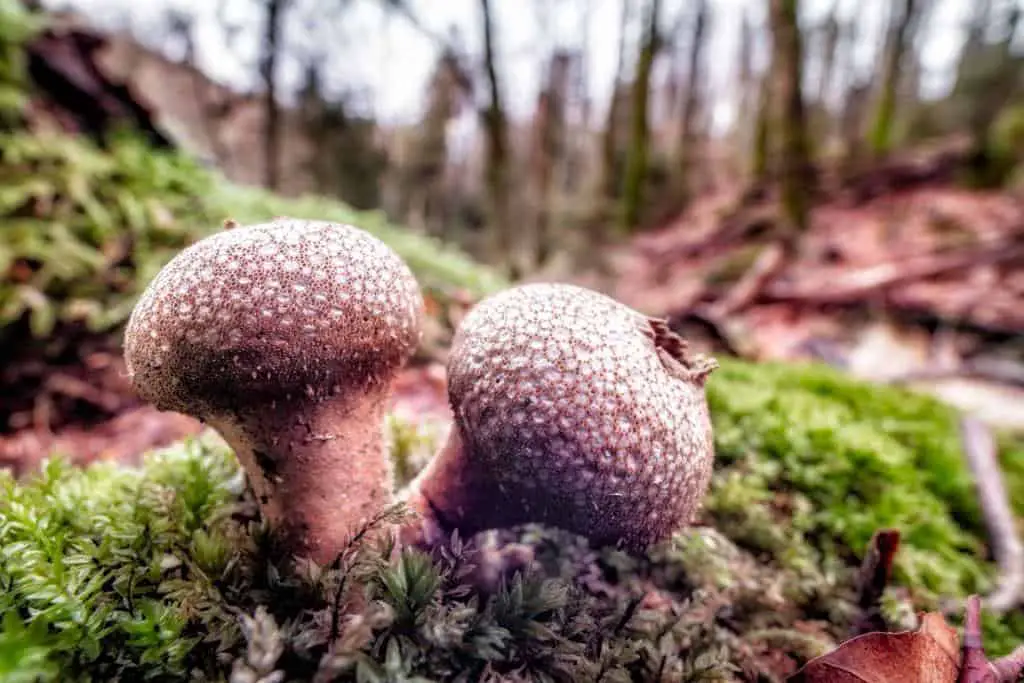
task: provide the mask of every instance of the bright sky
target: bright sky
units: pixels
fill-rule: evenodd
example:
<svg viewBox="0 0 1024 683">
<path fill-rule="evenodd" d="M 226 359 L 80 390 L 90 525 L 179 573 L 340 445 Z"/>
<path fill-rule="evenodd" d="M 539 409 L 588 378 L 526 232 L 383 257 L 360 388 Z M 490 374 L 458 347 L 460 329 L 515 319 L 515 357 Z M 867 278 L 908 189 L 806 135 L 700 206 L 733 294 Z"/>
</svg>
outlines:
<svg viewBox="0 0 1024 683">
<path fill-rule="evenodd" d="M 368 89 L 377 115 L 384 120 L 413 121 L 420 114 L 424 89 L 436 57 L 438 44 L 404 18 L 380 10 L 383 0 L 294 0 L 286 37 L 287 52 L 280 69 L 284 89 L 291 90 L 300 82 L 303 58 L 319 45 L 327 54 L 330 66 L 328 86 L 341 87 L 360 85 Z M 540 57 L 550 45 L 579 46 L 588 40 L 588 87 L 599 110 L 606 105 L 615 67 L 622 1 L 634 2 L 638 11 L 645 4 L 636 0 L 493 0 L 506 98 L 513 115 L 523 115 L 531 109 L 542 72 Z M 261 0 L 47 0 L 48 7 L 73 7 L 106 27 L 129 26 L 144 39 L 161 35 L 167 10 L 174 9 L 196 18 L 199 64 L 211 77 L 244 88 L 256 87 L 255 65 L 261 40 Z M 765 0 L 711 0 L 713 11 L 708 58 L 716 127 L 726 124 L 734 117 L 734 80 L 742 11 L 747 10 L 755 23 L 763 22 Z M 938 0 L 921 49 L 925 88 L 930 94 L 939 94 L 949 85 L 948 75 L 961 47 L 964 27 L 972 0 Z M 473 56 L 483 53 L 478 0 L 409 0 L 418 18 L 435 34 L 443 36 L 451 25 L 457 27 L 465 47 Z M 808 23 L 822 19 L 837 1 L 845 17 L 859 12 L 864 39 L 858 44 L 857 55 L 861 68 L 870 68 L 890 0 L 806 0 L 804 7 Z M 321 16 L 312 21 L 309 7 L 328 5 L 332 2 L 350 5 L 340 21 Z M 687 0 L 664 0 L 664 25 L 672 26 Z M 234 40 L 227 41 L 218 13 L 239 27 Z"/>
</svg>

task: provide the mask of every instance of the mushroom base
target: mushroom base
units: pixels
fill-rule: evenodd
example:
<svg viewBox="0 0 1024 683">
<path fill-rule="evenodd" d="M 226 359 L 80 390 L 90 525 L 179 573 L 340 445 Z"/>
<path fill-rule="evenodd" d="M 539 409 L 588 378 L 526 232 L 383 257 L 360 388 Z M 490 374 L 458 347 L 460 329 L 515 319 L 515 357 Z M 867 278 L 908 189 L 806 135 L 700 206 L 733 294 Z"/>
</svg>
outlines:
<svg viewBox="0 0 1024 683">
<path fill-rule="evenodd" d="M 266 410 L 241 416 L 217 417 L 206 420 L 231 446 L 247 474 L 262 512 L 289 554 L 310 558 L 321 565 L 332 562 L 350 539 L 393 501 L 393 467 L 385 452 L 383 422 L 387 398 L 386 391 L 369 392 L 357 402 L 338 398 L 280 401 Z"/>
<path fill-rule="evenodd" d="M 710 484 L 711 458 L 694 464 L 693 476 L 672 498 L 672 504 L 642 512 L 647 494 L 633 486 L 641 498 L 596 490 L 583 496 L 538 485 L 528 487 L 503 481 L 501 474 L 486 466 L 483 458 L 475 457 L 457 426 L 453 426 L 446 443 L 425 469 L 398 496 L 418 517 L 400 530 L 400 538 L 405 543 L 425 547 L 445 542 L 455 529 L 464 537 L 488 530 L 509 528 L 525 524 L 539 524 L 558 528 L 586 537 L 596 546 L 613 546 L 632 552 L 640 552 L 670 537 L 673 533 L 690 524 Z"/>
</svg>

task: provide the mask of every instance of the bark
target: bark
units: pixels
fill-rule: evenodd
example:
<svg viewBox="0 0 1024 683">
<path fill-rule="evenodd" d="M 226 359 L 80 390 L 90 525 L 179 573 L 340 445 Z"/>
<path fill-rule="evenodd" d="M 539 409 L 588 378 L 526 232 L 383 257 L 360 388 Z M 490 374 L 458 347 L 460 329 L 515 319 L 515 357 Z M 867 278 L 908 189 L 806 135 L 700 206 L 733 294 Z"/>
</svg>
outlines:
<svg viewBox="0 0 1024 683">
<path fill-rule="evenodd" d="M 684 189 L 688 188 L 689 172 L 695 156 L 696 133 L 695 129 L 696 115 L 702 100 L 702 63 L 708 19 L 708 9 L 706 0 L 696 0 L 697 6 L 688 59 L 686 88 L 683 98 L 680 127 L 679 147 L 677 153 L 677 162 Z"/>
<path fill-rule="evenodd" d="M 485 64 L 489 102 L 484 114 L 484 126 L 487 139 L 487 158 L 486 181 L 489 211 L 496 238 L 497 256 L 506 259 L 514 275 L 516 254 L 514 254 L 515 245 L 509 230 L 507 213 L 508 167 L 508 126 L 501 93 L 501 84 L 496 65 L 495 46 L 495 31 L 491 0 L 480 0 L 481 19 L 483 24 Z"/>
<path fill-rule="evenodd" d="M 631 17 L 632 0 L 621 0 L 620 32 L 617 50 L 617 59 L 611 95 L 602 141 L 602 161 L 601 180 L 603 196 L 610 201 L 616 197 L 618 189 L 616 181 L 616 159 L 619 141 L 618 130 L 619 113 L 621 104 L 620 99 L 620 89 L 623 78 L 626 28 L 629 24 Z"/>
<path fill-rule="evenodd" d="M 870 141 L 872 149 L 876 155 L 884 155 L 891 149 L 893 124 L 895 113 L 897 96 L 902 68 L 910 42 L 912 26 L 921 8 L 922 0 L 902 0 L 899 4 L 899 12 L 893 11 L 891 32 L 882 77 L 882 87 L 873 122 Z"/>
<path fill-rule="evenodd" d="M 780 154 L 779 173 L 782 227 L 788 239 L 805 232 L 808 226 L 811 173 L 810 147 L 807 132 L 807 119 L 802 92 L 802 41 L 798 24 L 798 0 L 770 0 L 770 18 L 774 42 L 773 79 L 774 93 L 780 106 L 779 127 Z"/>
<path fill-rule="evenodd" d="M 651 0 L 649 5 L 645 23 L 645 31 L 632 92 L 631 133 L 626 172 L 624 183 L 620 226 L 623 232 L 630 232 L 639 222 L 645 182 L 647 177 L 649 152 L 649 138 L 648 115 L 651 73 L 655 57 L 659 48 L 658 20 L 661 0 Z"/>
<path fill-rule="evenodd" d="M 268 189 L 277 189 L 279 185 L 280 133 L 280 111 L 277 101 L 277 80 L 276 69 L 280 46 L 280 37 L 287 0 L 267 0 L 264 30 L 264 44 L 260 70 L 265 90 L 264 153 L 264 183 Z"/>
</svg>

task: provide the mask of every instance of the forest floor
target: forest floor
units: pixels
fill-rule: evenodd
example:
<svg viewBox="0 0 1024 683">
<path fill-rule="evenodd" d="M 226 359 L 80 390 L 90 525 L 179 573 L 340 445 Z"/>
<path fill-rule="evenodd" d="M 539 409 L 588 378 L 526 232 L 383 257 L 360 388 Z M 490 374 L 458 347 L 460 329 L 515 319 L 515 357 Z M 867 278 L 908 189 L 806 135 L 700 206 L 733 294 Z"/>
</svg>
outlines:
<svg viewBox="0 0 1024 683">
<path fill-rule="evenodd" d="M 1004 428 L 1024 429 L 1024 223 L 1024 198 L 1011 193 L 962 189 L 953 182 L 949 152 L 901 160 L 822 190 L 798 256 L 769 278 L 755 274 L 771 257 L 776 200 L 769 195 L 754 197 L 723 192 L 703 197 L 674 221 L 609 252 L 613 273 L 609 293 L 651 315 L 668 318 L 672 325 L 699 348 L 757 359 L 818 359 L 873 381 L 906 384 L 931 392 Z M 50 452 L 59 451 L 82 463 L 98 459 L 134 462 L 141 453 L 200 432 L 201 424 L 187 417 L 157 411 L 134 397 L 121 357 L 119 340 L 90 336 L 64 341 L 65 351 L 54 354 L 52 346 L 23 347 L 9 357 L 0 374 L 0 467 L 28 471 Z M 398 414 L 447 421 L 443 364 L 427 357 L 405 370 L 397 381 L 392 407 Z"/>
<path fill-rule="evenodd" d="M 745 198 L 728 192 L 700 199 L 687 213 L 660 229 L 642 235 L 613 254 L 613 294 L 650 315 L 665 316 L 685 337 L 749 359 L 819 360 L 871 381 L 902 384 L 926 391 L 1005 428 L 1024 430 L 1024 197 L 1014 192 L 969 190 L 956 183 L 957 152 L 955 148 L 901 160 L 868 171 L 833 188 L 824 188 L 812 212 L 809 233 L 801 239 L 798 254 L 780 266 L 771 228 L 777 221 L 773 197 Z"/>
</svg>

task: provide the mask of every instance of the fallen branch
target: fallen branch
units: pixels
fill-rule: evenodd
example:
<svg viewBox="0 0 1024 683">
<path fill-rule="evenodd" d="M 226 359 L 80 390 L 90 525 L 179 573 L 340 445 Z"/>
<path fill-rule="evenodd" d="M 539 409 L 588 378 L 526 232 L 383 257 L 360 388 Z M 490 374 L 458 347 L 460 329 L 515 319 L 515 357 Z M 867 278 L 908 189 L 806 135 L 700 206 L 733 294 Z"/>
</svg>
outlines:
<svg viewBox="0 0 1024 683">
<path fill-rule="evenodd" d="M 877 530 L 872 537 L 858 575 L 858 605 L 861 611 L 851 630 L 851 637 L 871 632 L 884 632 L 890 630 L 881 609 L 881 600 L 892 574 L 893 563 L 900 544 L 900 531 L 893 529 Z"/>
<path fill-rule="evenodd" d="M 928 254 L 911 257 L 892 263 L 882 264 L 838 277 L 833 282 L 798 285 L 775 284 L 768 287 L 763 294 L 766 299 L 775 302 L 830 304 L 852 303 L 890 287 L 918 280 L 935 277 L 966 268 L 1007 262 L 1024 258 L 1024 243 L 1018 239 L 1004 241 L 976 249 L 952 254 Z"/>
<path fill-rule="evenodd" d="M 779 274 L 786 268 L 790 261 L 789 255 L 791 251 L 783 241 L 776 241 L 761 252 L 751 267 L 727 293 L 710 307 L 710 317 L 721 318 L 731 315 L 753 303 Z"/>
<path fill-rule="evenodd" d="M 992 549 L 1000 574 L 995 591 L 985 598 L 987 608 L 996 613 L 1004 613 L 1020 604 L 1024 591 L 1024 546 L 1017 534 L 1015 518 L 1010 505 L 996 455 L 997 449 L 991 431 L 979 419 L 969 416 L 963 416 L 960 421 L 960 430 L 965 456 L 975 480 L 975 484 Z"/>
</svg>

